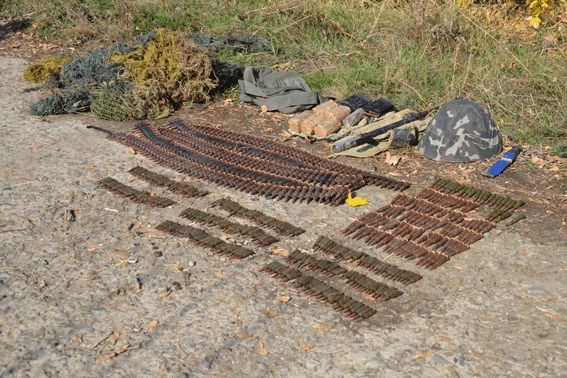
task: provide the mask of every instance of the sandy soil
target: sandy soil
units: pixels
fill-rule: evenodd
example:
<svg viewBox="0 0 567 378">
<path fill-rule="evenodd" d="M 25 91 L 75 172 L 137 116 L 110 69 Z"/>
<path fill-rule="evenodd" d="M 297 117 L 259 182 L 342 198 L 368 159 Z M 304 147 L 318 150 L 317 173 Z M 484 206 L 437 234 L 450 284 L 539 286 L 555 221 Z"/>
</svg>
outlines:
<svg viewBox="0 0 567 378">
<path fill-rule="evenodd" d="M 186 199 L 163 191 L 131 177 L 126 170 L 138 165 L 181 179 L 180 175 L 162 168 L 84 126 L 95 124 L 115 130 L 129 126 L 101 122 L 88 116 L 31 117 L 25 109 L 39 94 L 22 92 L 28 85 L 20 77 L 26 61 L 6 57 L 0 58 L 0 278 L 0 376 L 187 376 L 242 377 L 503 376 L 564 376 L 567 369 L 567 234 L 565 230 L 565 176 L 529 176 L 519 165 L 506 176 L 490 183 L 477 174 L 487 163 L 474 166 L 436 166 L 408 152 L 400 165 L 392 168 L 377 162 L 355 162 L 411 181 L 414 191 L 431 182 L 437 172 L 528 197 L 527 220 L 514 226 L 497 228 L 470 249 L 434 271 L 419 270 L 412 263 L 391 256 L 388 261 L 421 273 L 425 279 L 402 289 L 405 294 L 393 301 L 372 304 L 379 312 L 368 321 L 350 321 L 327 305 L 257 271 L 267 262 L 282 257 L 274 252 L 299 247 L 308 250 L 318 234 L 330 235 L 349 246 L 386 258 L 384 254 L 337 235 L 338 230 L 366 211 L 380 207 L 392 199 L 394 192 L 367 187 L 359 193 L 372 201 L 368 208 L 332 208 L 321 205 L 285 204 L 226 190 L 204 182 L 188 180 L 212 193 L 201 199 Z M 187 242 L 155 231 L 154 226 L 167 219 L 181 221 L 177 216 L 187 205 L 205 209 L 214 199 L 228 196 L 244 205 L 287 220 L 309 231 L 297 238 L 284 238 L 277 248 L 257 248 L 255 257 L 236 262 L 214 255 Z M 238 106 L 226 107 L 221 104 L 185 112 L 188 118 L 223 121 L 224 127 L 257 131 L 281 139 L 282 118 Z M 97 180 L 109 176 L 178 201 L 171 209 L 153 209 L 115 196 L 95 187 Z M 320 153 L 325 150 L 296 140 L 291 142 Z M 70 221 L 69 210 L 75 210 L 76 220 Z"/>
</svg>

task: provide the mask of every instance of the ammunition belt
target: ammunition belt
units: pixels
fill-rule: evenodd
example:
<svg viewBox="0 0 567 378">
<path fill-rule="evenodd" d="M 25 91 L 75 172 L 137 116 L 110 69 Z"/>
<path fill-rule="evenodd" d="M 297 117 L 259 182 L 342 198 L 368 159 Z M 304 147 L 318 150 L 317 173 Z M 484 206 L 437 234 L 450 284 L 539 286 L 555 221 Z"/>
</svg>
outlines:
<svg viewBox="0 0 567 378">
<path fill-rule="evenodd" d="M 521 200 L 516 200 L 506 196 L 496 194 L 483 189 L 458 183 L 448 179 L 440 178 L 437 177 L 431 188 L 439 192 L 444 193 L 463 198 L 481 204 L 486 205 L 492 208 L 507 211 L 516 209 L 524 205 L 526 203 Z"/>
<path fill-rule="evenodd" d="M 188 208 L 180 214 L 180 216 L 192 221 L 209 226 L 215 226 L 223 230 L 228 233 L 241 235 L 252 239 L 262 246 L 266 246 L 277 242 L 278 240 L 257 227 L 235 223 L 217 215 L 205 212 L 192 208 Z"/>
<path fill-rule="evenodd" d="M 171 123 L 175 127 L 184 131 L 196 130 L 208 136 L 220 139 L 233 145 L 237 144 L 241 149 L 251 149 L 265 152 L 274 156 L 276 160 L 284 158 L 288 164 L 309 167 L 316 169 L 326 168 L 332 171 L 348 174 L 355 174 L 363 176 L 368 185 L 380 186 L 396 190 L 403 190 L 408 188 L 409 184 L 396 180 L 357 169 L 350 166 L 316 156 L 300 149 L 294 148 L 279 142 L 251 135 L 239 133 L 228 130 L 210 126 L 193 124 L 189 125 L 177 120 Z"/>
<path fill-rule="evenodd" d="M 288 256 L 287 261 L 301 269 L 319 272 L 325 275 L 336 276 L 345 279 L 348 284 L 354 288 L 368 295 L 377 300 L 388 300 L 402 295 L 401 291 L 397 289 L 376 281 L 364 275 L 354 271 L 350 271 L 338 264 L 332 261 L 324 259 L 318 259 L 311 255 L 296 250 Z"/>
<path fill-rule="evenodd" d="M 375 314 L 376 310 L 360 302 L 353 299 L 331 286 L 311 276 L 305 274 L 280 262 L 274 261 L 260 269 L 274 277 L 287 281 L 291 281 L 306 293 L 330 304 L 337 310 L 354 319 L 367 319 Z"/>
<path fill-rule="evenodd" d="M 218 254 L 225 255 L 235 259 L 240 259 L 248 257 L 255 254 L 253 251 L 237 245 L 228 243 L 220 239 L 213 237 L 203 230 L 186 225 L 184 225 L 170 221 L 165 221 L 156 227 L 157 230 L 176 236 L 190 239 L 195 244 L 209 249 Z"/>
<path fill-rule="evenodd" d="M 375 257 L 362 252 L 353 250 L 341 245 L 326 237 L 320 236 L 316 241 L 313 248 L 335 258 L 337 261 L 353 263 L 370 271 L 375 274 L 407 285 L 419 281 L 423 277 L 416 273 L 398 268 L 397 266 L 387 263 Z"/>
<path fill-rule="evenodd" d="M 167 177 L 151 171 L 139 166 L 129 169 L 129 173 L 145 181 L 155 185 L 167 188 L 170 192 L 182 194 L 189 197 L 201 197 L 206 196 L 209 192 L 202 190 L 200 190 L 186 183 L 178 182 Z"/>
<path fill-rule="evenodd" d="M 293 164 L 289 164 L 287 160 L 283 161 L 266 159 L 265 156 L 259 156 L 251 152 L 256 151 L 246 147 L 240 147 L 231 142 L 229 146 L 224 145 L 194 138 L 192 134 L 182 133 L 166 128 L 159 129 L 165 137 L 170 138 L 182 147 L 188 150 L 197 150 L 202 153 L 220 159 L 231 155 L 231 163 L 246 168 L 259 170 L 308 182 L 323 185 L 332 185 L 336 184 L 351 185 L 353 190 L 364 186 L 365 182 L 363 176 L 330 171 L 324 168 L 317 169 L 298 166 Z"/>
<path fill-rule="evenodd" d="M 116 180 L 109 177 L 103 179 L 98 182 L 99 186 L 109 191 L 129 199 L 135 202 L 146 204 L 151 206 L 164 208 L 175 204 L 175 202 L 167 198 L 157 196 L 153 196 L 147 192 L 139 191 Z"/>
<path fill-rule="evenodd" d="M 296 236 L 305 232 L 304 230 L 289 223 L 266 215 L 259 211 L 246 208 L 231 200 L 226 198 L 222 198 L 214 202 L 211 206 L 217 206 L 228 212 L 230 216 L 234 216 L 249 220 L 261 226 L 272 229 L 281 235 L 290 236 Z"/>
<path fill-rule="evenodd" d="M 115 134 L 110 138 L 135 149 L 139 152 L 157 163 L 189 175 L 216 183 L 220 185 L 254 194 L 258 194 L 277 199 L 298 201 L 296 200 L 316 201 L 333 205 L 339 205 L 343 203 L 348 193 L 349 187 L 345 185 L 323 186 L 311 184 L 299 185 L 279 184 L 271 182 L 261 181 L 261 177 L 256 177 L 252 174 L 246 176 L 240 175 L 238 171 L 227 169 L 222 166 L 211 166 L 201 163 L 197 157 L 187 153 L 181 153 L 173 151 L 146 138 L 139 137 L 133 134 Z"/>
<path fill-rule="evenodd" d="M 362 171 L 324 159 L 300 150 L 276 142 L 206 126 L 186 125 L 179 121 L 157 129 L 141 122 L 132 133 L 117 133 L 109 138 L 133 148 L 157 163 L 190 175 L 253 194 L 258 194 L 277 199 L 299 201 L 314 201 L 336 205 L 344 203 L 349 191 L 357 189 L 366 184 L 371 184 L 398 190 L 406 189 L 408 184 Z"/>
</svg>

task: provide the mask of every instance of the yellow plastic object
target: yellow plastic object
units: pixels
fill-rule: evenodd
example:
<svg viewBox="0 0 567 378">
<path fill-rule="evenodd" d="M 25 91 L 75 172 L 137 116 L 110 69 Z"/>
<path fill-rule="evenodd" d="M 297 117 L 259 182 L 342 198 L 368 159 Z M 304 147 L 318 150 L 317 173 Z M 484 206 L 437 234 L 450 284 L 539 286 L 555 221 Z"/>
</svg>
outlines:
<svg viewBox="0 0 567 378">
<path fill-rule="evenodd" d="M 361 197 L 356 196 L 353 198 L 351 193 L 349 190 L 348 197 L 346 200 L 346 204 L 352 207 L 364 206 L 368 204 L 369 202 L 368 200 Z"/>
</svg>

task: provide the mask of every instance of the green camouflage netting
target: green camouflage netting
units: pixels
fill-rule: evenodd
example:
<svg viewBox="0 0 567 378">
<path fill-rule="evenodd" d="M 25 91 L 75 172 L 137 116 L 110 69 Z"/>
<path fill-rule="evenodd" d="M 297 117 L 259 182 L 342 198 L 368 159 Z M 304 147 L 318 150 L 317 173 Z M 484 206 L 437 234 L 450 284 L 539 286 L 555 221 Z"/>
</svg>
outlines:
<svg viewBox="0 0 567 378">
<path fill-rule="evenodd" d="M 136 105 L 136 100 L 133 94 L 133 87 L 131 83 L 121 82 L 111 85 L 102 87 L 95 92 L 95 96 L 90 106 L 90 110 L 99 118 L 108 120 L 123 121 L 143 118 L 145 114 L 142 110 L 138 109 Z"/>
<path fill-rule="evenodd" d="M 107 49 L 96 49 L 78 57 L 63 65 L 59 72 L 51 72 L 45 83 L 45 87 L 50 90 L 49 95 L 30 106 L 30 111 L 33 115 L 42 116 L 91 111 L 100 118 L 119 121 L 136 119 L 165 117 L 185 103 L 207 100 L 210 94 L 217 94 L 237 85 L 245 67 L 238 64 L 230 64 L 208 56 L 219 49 L 232 48 L 234 52 L 244 53 L 271 50 L 271 43 L 260 37 L 214 36 L 194 33 L 189 36 L 183 34 L 159 30 L 144 35 L 130 44 L 121 43 Z M 195 37 L 206 48 L 213 52 L 208 53 L 196 47 L 191 41 L 191 37 Z"/>
</svg>

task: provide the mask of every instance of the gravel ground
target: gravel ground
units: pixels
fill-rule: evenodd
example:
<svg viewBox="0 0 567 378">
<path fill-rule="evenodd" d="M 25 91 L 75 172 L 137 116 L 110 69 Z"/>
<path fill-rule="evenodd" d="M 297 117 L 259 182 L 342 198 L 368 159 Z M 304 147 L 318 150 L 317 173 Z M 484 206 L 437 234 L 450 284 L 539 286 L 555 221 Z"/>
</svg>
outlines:
<svg viewBox="0 0 567 378">
<path fill-rule="evenodd" d="M 93 118 L 68 116 L 43 119 L 26 115 L 26 106 L 39 95 L 21 91 L 28 85 L 20 79 L 25 60 L 0 57 L 0 166 L 0 376 L 187 376 L 244 377 L 495 376 L 567 376 L 567 238 L 560 235 L 557 240 L 542 244 L 516 232 L 515 227 L 495 229 L 469 250 L 434 271 L 425 271 L 393 256 L 388 261 L 421 273 L 425 279 L 402 289 L 405 295 L 390 301 L 372 303 L 379 312 L 367 321 L 351 321 L 326 305 L 257 270 L 266 263 L 297 247 L 308 250 L 318 234 L 328 235 L 354 248 L 379 255 L 362 244 L 339 237 L 338 230 L 366 211 L 385 205 L 396 193 L 368 187 L 360 193 L 372 200 L 369 208 L 358 209 L 281 203 L 228 191 L 203 182 L 192 181 L 212 194 L 199 199 L 188 199 L 162 191 L 130 176 L 126 171 L 138 164 L 173 177 L 181 177 L 152 163 L 85 127 Z M 285 238 L 276 246 L 257 249 L 256 256 L 237 262 L 214 255 L 183 240 L 159 233 L 152 228 L 165 219 L 180 221 L 178 214 L 189 205 L 202 209 L 220 197 L 230 197 L 249 207 L 278 216 L 309 231 L 297 238 Z M 168 209 L 151 209 L 96 188 L 96 181 L 108 176 L 173 199 L 179 203 Z M 72 222 L 70 209 L 77 217 Z"/>
</svg>

